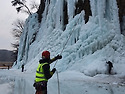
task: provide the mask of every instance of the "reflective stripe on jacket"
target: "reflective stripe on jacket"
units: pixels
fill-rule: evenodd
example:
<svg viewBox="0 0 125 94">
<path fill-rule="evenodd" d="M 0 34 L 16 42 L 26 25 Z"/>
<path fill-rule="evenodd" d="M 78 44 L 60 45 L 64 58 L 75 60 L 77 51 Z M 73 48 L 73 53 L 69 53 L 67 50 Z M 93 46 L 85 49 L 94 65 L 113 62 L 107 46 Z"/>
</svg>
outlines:
<svg viewBox="0 0 125 94">
<path fill-rule="evenodd" d="M 45 75 L 43 70 L 43 66 L 46 64 L 48 64 L 47 61 L 46 63 L 42 63 L 38 65 L 38 67 L 36 71 L 36 75 L 35 82 L 46 81 L 47 81 L 49 80 L 45 78 Z"/>
</svg>

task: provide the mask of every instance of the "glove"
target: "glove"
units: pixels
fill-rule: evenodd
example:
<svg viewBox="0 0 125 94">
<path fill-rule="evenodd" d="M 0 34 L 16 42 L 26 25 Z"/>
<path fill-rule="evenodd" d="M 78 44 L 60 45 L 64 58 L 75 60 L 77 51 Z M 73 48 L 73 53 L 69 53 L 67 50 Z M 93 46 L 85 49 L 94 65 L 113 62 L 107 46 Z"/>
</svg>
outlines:
<svg viewBox="0 0 125 94">
<path fill-rule="evenodd" d="M 53 74 L 55 73 L 56 69 L 57 68 L 53 68 L 52 70 Z"/>
<path fill-rule="evenodd" d="M 62 57 L 61 55 L 58 55 L 54 58 L 59 59 L 63 58 Z"/>
<path fill-rule="evenodd" d="M 33 86 L 34 88 L 36 85 L 36 83 L 34 83 Z"/>
</svg>

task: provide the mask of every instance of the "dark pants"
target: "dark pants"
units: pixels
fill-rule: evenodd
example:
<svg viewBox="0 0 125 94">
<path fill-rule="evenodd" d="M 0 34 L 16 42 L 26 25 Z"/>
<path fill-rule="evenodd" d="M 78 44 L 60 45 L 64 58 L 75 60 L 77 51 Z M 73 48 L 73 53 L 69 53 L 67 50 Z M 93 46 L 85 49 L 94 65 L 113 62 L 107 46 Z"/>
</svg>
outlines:
<svg viewBox="0 0 125 94">
<path fill-rule="evenodd" d="M 35 90 L 36 88 L 36 93 L 34 94 L 47 94 L 47 81 L 43 81 L 41 82 L 37 82 L 34 84 Z"/>
<path fill-rule="evenodd" d="M 108 69 L 108 73 L 111 74 L 112 67 L 109 67 Z"/>
</svg>

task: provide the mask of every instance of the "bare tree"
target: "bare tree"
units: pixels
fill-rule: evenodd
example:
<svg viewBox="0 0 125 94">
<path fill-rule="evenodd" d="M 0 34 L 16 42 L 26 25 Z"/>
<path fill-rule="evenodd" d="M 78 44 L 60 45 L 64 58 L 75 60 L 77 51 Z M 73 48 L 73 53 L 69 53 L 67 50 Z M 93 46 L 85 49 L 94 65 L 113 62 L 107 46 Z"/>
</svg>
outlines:
<svg viewBox="0 0 125 94">
<path fill-rule="evenodd" d="M 19 20 L 19 19 L 15 21 L 12 25 L 14 26 L 12 30 L 12 34 L 15 40 L 15 42 L 10 44 L 12 45 L 13 49 L 14 47 L 13 54 L 14 60 L 17 60 L 18 49 L 19 47 L 20 37 L 23 31 L 24 27 L 24 21 L 23 20 Z M 11 0 L 12 6 L 17 6 L 16 10 L 18 11 L 16 12 L 20 12 L 21 11 L 29 15 L 32 14 L 31 11 L 36 10 L 37 12 L 39 5 L 34 1 L 36 0 L 33 0 L 30 4 L 30 9 L 26 4 L 26 0 L 13 0 L 12 2 Z"/>
<path fill-rule="evenodd" d="M 12 30 L 12 34 L 15 39 L 15 42 L 10 44 L 12 45 L 13 49 L 14 47 L 13 54 L 14 60 L 18 59 L 17 58 L 18 51 L 20 39 L 20 37 L 23 31 L 24 27 L 24 21 L 19 19 L 17 19 L 12 25 L 14 26 Z"/>
<path fill-rule="evenodd" d="M 14 31 L 12 33 L 14 37 L 15 37 L 18 41 L 24 28 L 24 21 L 19 19 L 18 19 L 12 24 L 14 27 L 12 30 Z"/>
</svg>

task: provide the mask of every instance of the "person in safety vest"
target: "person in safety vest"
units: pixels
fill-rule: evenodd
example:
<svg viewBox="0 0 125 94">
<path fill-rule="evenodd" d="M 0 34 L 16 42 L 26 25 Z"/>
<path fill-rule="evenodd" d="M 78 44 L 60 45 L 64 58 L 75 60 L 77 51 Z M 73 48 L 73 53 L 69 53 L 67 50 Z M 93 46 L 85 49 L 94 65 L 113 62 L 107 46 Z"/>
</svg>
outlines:
<svg viewBox="0 0 125 94">
<path fill-rule="evenodd" d="M 58 55 L 52 59 L 50 59 L 50 52 L 48 51 L 43 51 L 42 54 L 42 59 L 39 60 L 39 64 L 37 68 L 36 73 L 35 83 L 32 85 L 34 86 L 36 90 L 36 94 L 47 94 L 47 85 L 48 79 L 50 79 L 52 77 L 56 70 L 56 68 L 53 68 L 51 72 L 50 69 L 50 64 L 58 59 L 61 59 L 63 57 L 60 55 Z"/>
</svg>

